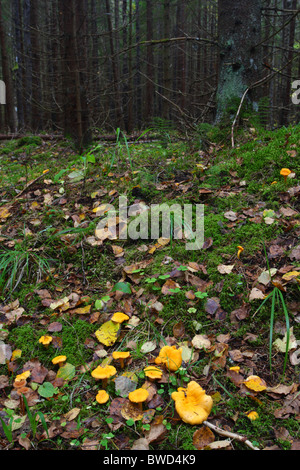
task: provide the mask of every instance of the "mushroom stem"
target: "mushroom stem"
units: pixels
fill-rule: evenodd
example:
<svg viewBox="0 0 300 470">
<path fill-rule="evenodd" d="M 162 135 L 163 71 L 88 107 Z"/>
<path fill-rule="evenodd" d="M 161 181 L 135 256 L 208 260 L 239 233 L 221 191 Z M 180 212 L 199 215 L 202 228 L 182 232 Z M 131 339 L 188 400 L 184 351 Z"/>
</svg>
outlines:
<svg viewBox="0 0 300 470">
<path fill-rule="evenodd" d="M 23 417 L 25 414 L 25 407 L 23 395 L 20 395 L 20 412 Z"/>
<path fill-rule="evenodd" d="M 106 389 L 108 381 L 108 380 L 109 379 L 106 378 L 102 379 L 102 388 L 105 389 Z"/>
<path fill-rule="evenodd" d="M 123 370 L 124 367 L 124 359 L 122 358 L 120 358 L 120 365 Z"/>
</svg>

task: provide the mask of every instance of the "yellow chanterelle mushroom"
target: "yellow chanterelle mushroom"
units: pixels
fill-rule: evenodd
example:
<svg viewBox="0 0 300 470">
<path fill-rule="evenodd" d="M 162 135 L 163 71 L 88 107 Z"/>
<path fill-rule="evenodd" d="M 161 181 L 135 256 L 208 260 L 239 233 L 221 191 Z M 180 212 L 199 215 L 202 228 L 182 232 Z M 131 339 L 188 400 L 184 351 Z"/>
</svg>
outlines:
<svg viewBox="0 0 300 470">
<path fill-rule="evenodd" d="M 184 422 L 189 424 L 196 425 L 200 424 L 207 419 L 209 415 L 213 405 L 213 400 L 211 396 L 207 395 L 200 385 L 196 381 L 191 381 L 186 388 L 178 388 L 178 392 L 173 392 L 171 396 L 175 403 L 175 407 L 177 412 L 180 417 Z"/>
</svg>

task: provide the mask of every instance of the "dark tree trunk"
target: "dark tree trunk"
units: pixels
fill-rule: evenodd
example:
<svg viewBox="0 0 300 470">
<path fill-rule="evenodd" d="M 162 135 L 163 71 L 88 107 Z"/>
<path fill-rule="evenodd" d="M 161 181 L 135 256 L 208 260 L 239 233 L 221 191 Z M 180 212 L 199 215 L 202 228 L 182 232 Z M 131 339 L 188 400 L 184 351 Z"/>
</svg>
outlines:
<svg viewBox="0 0 300 470">
<path fill-rule="evenodd" d="M 141 63 L 140 65 L 141 55 L 141 49 L 139 44 L 140 40 L 140 1 L 136 0 L 136 35 L 135 39 L 137 44 L 136 51 L 136 70 L 135 87 L 136 101 L 135 99 L 136 107 L 136 124 L 139 129 L 142 124 L 142 103 L 141 80 L 141 76 L 140 71 Z"/>
<path fill-rule="evenodd" d="M 167 98 L 162 101 L 162 117 L 167 120 L 170 118 L 170 106 L 168 100 L 170 100 L 171 93 L 172 79 L 171 80 L 172 68 L 171 70 L 172 65 L 170 57 L 170 45 L 166 44 L 163 49 L 163 95 Z M 164 20 L 163 24 L 164 32 L 164 38 L 169 38 L 171 33 L 170 32 L 170 0 L 164 0 Z"/>
<path fill-rule="evenodd" d="M 290 22 L 283 30 L 283 45 L 288 51 L 284 51 L 283 58 L 283 63 L 287 63 L 287 67 L 285 69 L 285 77 L 283 77 L 282 84 L 281 110 L 280 114 L 279 123 L 281 126 L 288 125 L 289 117 L 289 108 L 291 105 L 291 85 L 293 80 L 291 74 L 292 76 L 292 68 L 293 64 L 292 62 L 294 54 L 294 48 L 295 32 L 296 20 L 295 16 Z M 297 0 L 284 0 L 283 7 L 287 10 L 291 9 L 295 11 L 297 7 Z M 283 20 L 286 21 L 286 16 Z"/>
<path fill-rule="evenodd" d="M 115 52 L 113 36 L 113 28 L 112 24 L 110 3 L 109 0 L 105 1 L 108 26 L 111 54 L 111 59 L 113 75 L 113 86 L 115 93 L 115 105 L 116 125 L 120 128 L 124 127 L 123 120 L 122 104 L 121 99 L 120 91 L 119 70 L 119 65 L 117 60 L 115 56 Z"/>
<path fill-rule="evenodd" d="M 24 113 L 23 104 L 22 81 L 22 63 L 23 59 L 22 30 L 22 20 L 20 4 L 20 0 L 14 0 L 13 6 L 13 10 L 15 27 L 15 54 L 17 63 L 17 67 L 14 76 L 15 76 L 16 92 L 17 116 L 17 127 L 21 129 L 24 125 Z"/>
<path fill-rule="evenodd" d="M 1 1 L 0 4 L 0 40 L 1 50 L 2 66 L 3 80 L 5 84 L 6 92 L 5 116 L 6 126 L 10 132 L 15 132 L 14 106 L 13 89 L 11 75 L 11 69 L 9 61 L 8 51 L 6 38 L 6 34 L 4 28 L 4 23 L 2 13 Z"/>
<path fill-rule="evenodd" d="M 86 100 L 84 78 L 86 74 L 86 70 L 79 68 L 84 67 L 85 55 L 85 18 L 86 12 L 82 0 L 71 0 L 67 2 L 62 2 L 62 11 L 64 23 L 64 55 L 63 59 L 64 63 L 63 82 L 63 86 L 65 94 L 64 109 L 64 134 L 71 137 L 80 151 L 91 142 L 91 135 L 89 125 L 89 118 Z"/>
<path fill-rule="evenodd" d="M 30 24 L 31 46 L 32 74 L 32 97 L 31 120 L 31 127 L 33 131 L 40 131 L 43 127 L 41 120 L 41 86 L 40 63 L 40 54 L 42 49 L 40 44 L 41 38 L 39 37 L 38 24 L 38 0 L 31 0 L 30 11 Z"/>
<path fill-rule="evenodd" d="M 218 27 L 220 54 L 219 74 L 217 96 L 217 107 L 216 120 L 219 121 L 232 103 L 236 100 L 241 98 L 246 89 L 261 78 L 261 48 L 255 46 L 261 42 L 261 0 L 218 0 Z M 258 104 L 259 94 L 256 89 L 248 93 L 247 98 L 255 108 Z"/>
<path fill-rule="evenodd" d="M 147 78 L 145 95 L 145 114 L 144 118 L 147 123 L 153 118 L 154 103 L 154 86 L 153 82 L 154 76 L 153 50 L 151 45 L 147 47 L 147 51 L 146 55 L 147 59 L 147 64 L 146 68 Z M 153 7 L 152 0 L 146 0 L 146 37 L 147 41 L 153 40 Z"/>
</svg>

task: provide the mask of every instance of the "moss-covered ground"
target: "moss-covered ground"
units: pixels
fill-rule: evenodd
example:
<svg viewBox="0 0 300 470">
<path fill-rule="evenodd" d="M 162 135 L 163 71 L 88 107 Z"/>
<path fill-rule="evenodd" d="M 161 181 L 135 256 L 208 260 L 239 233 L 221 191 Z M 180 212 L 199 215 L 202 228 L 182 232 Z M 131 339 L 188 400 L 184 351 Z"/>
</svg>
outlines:
<svg viewBox="0 0 300 470">
<path fill-rule="evenodd" d="M 0 447 L 15 449 L 133 449 L 136 445 L 155 450 L 196 450 L 210 444 L 199 442 L 197 431 L 205 426 L 185 423 L 176 412 L 172 392 L 192 381 L 197 381 L 214 400 L 208 421 L 220 428 L 247 437 L 254 447 L 287 450 L 299 446 L 299 398 L 298 394 L 300 322 L 299 173 L 300 126 L 269 131 L 251 126 L 238 132 L 235 147 L 231 149 L 229 135 L 208 125 L 205 131 L 205 145 L 202 133 L 183 140 L 177 136 L 146 143 L 97 144 L 80 157 L 68 141 L 48 141 L 32 136 L 0 144 L 1 207 L 0 260 L 1 305 L 0 310 Z M 151 236 L 150 227 L 145 239 L 121 239 L 122 220 L 118 220 L 117 239 L 106 238 L 97 229 L 98 222 L 108 214 L 109 204 L 118 209 L 119 196 L 126 196 L 128 203 L 150 208 L 155 204 L 204 204 L 204 246 L 197 250 L 187 250 L 187 241 L 171 232 L 168 240 Z M 164 344 L 183 348 L 184 360 L 176 373 L 164 369 L 163 379 L 149 384 L 143 370 L 146 365 L 153 364 Z M 91 371 L 104 362 L 116 365 L 117 373 L 108 383 L 109 402 L 101 405 L 95 401 L 101 385 L 91 375 Z M 41 412 L 45 421 L 40 421 L 36 434 L 14 385 L 15 377 L 25 370 L 30 370 L 25 397 L 32 413 Z M 101 342 L 95 334 L 119 310 L 129 316 L 109 343 Z M 129 389 L 147 386 L 151 394 L 142 416 L 128 406 Z M 123 370 L 111 359 L 114 350 L 127 350 L 132 354 Z M 267 387 L 262 391 L 249 390 L 243 382 L 251 375 L 258 376 Z M 227 449 L 247 449 L 247 445 L 236 438 L 222 444 Z M 60 371 L 51 362 L 56 355 L 67 356 L 67 366 Z M 291 341 L 288 353 L 273 344 L 270 357 L 269 341 L 283 345 L 288 331 Z M 52 342 L 47 349 L 38 341 L 42 335 L 52 335 Z M 263 301 L 276 288 L 277 302 L 273 309 L 271 299 Z M 292 174 L 285 180 L 280 174 L 281 168 L 289 168 Z M 212 441 L 226 441 L 215 430 Z M 250 410 L 258 414 L 254 421 L 247 416 Z M 124 372 L 127 382 L 118 381 Z M 239 366 L 239 372 L 231 371 L 232 366 Z M 238 255 L 239 245 L 244 250 Z"/>
</svg>

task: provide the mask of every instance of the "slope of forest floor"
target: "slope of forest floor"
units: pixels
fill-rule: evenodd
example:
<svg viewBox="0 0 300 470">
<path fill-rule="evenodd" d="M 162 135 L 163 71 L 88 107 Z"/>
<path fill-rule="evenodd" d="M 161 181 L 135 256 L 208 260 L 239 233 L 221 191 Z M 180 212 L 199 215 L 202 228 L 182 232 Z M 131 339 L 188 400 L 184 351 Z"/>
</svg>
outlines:
<svg viewBox="0 0 300 470">
<path fill-rule="evenodd" d="M 300 130 L 299 126 L 270 131 L 251 128 L 240 133 L 234 149 L 210 135 L 205 141 L 160 139 L 155 142 L 130 144 L 126 141 L 97 145 L 83 156 L 77 155 L 69 141 L 30 136 L 0 143 L 1 208 L 0 257 L 0 448 L 18 450 L 120 449 L 185 450 L 211 449 L 246 450 L 250 448 L 287 450 L 300 448 L 299 420 L 300 414 L 299 374 L 300 352 L 300 205 L 299 160 Z M 186 250 L 187 238 L 170 238 L 121 239 L 122 220 L 117 218 L 119 238 L 111 239 L 97 225 L 112 205 L 118 209 L 119 196 L 126 196 L 129 205 L 146 212 L 152 204 L 204 204 L 204 244 L 201 250 Z M 195 380 L 213 399 L 213 407 L 205 423 L 198 425 L 185 424 L 176 411 L 171 393 Z M 164 368 L 161 380 L 151 381 L 146 377 L 144 367 L 155 364 L 160 349 L 167 344 L 182 349 L 183 365 L 173 373 Z M 113 364 L 117 371 L 107 384 L 109 400 L 102 405 L 96 401 L 97 391 L 103 387 L 90 373 L 100 364 Z M 128 401 L 129 391 L 142 387 L 148 389 L 149 395 L 142 409 Z M 26 370 L 31 371 L 21 395 L 15 385 L 15 377 Z M 130 351 L 123 369 L 112 357 L 112 351 Z M 111 318 L 115 312 L 123 312 L 129 317 L 116 327 Z M 61 368 L 52 363 L 52 358 L 64 354 L 68 362 Z M 257 376 L 261 387 L 248 387 L 247 377 Z M 38 340 L 46 334 L 53 338 L 47 348 Z M 292 172 L 286 180 L 280 174 L 281 168 L 289 168 Z"/>
</svg>

